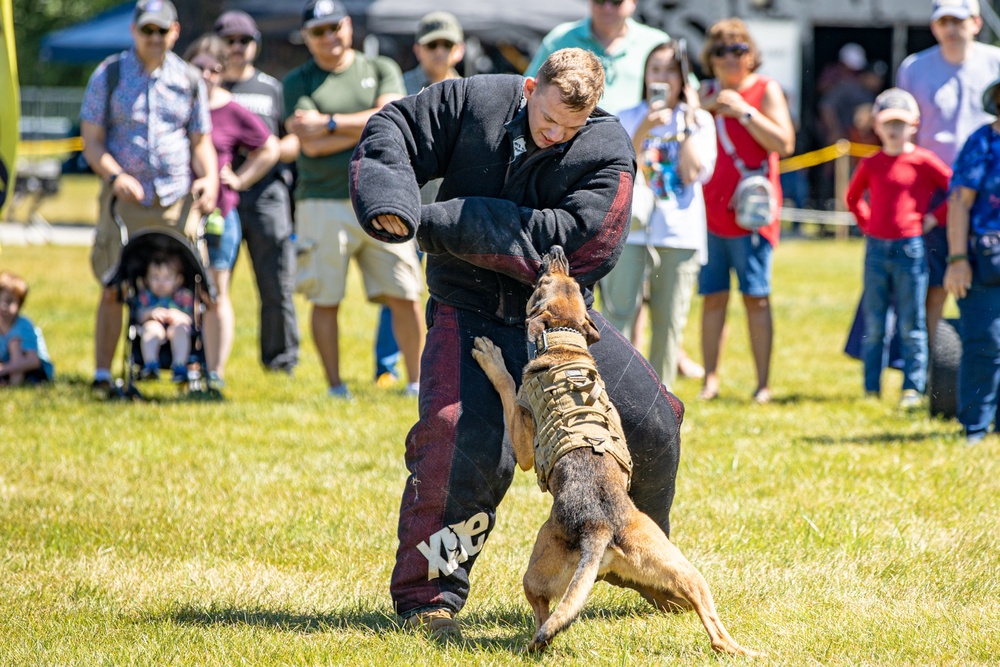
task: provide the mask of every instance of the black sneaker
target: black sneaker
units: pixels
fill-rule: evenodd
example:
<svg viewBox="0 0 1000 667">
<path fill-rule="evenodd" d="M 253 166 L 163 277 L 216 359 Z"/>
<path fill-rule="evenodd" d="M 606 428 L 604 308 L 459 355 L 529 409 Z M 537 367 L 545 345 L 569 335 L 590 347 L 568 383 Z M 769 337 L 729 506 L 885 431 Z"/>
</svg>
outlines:
<svg viewBox="0 0 1000 667">
<path fill-rule="evenodd" d="M 107 400 L 120 399 L 125 397 L 124 391 L 118 384 L 111 380 L 95 380 L 91 383 L 91 392 L 94 398 L 100 400 Z"/>
</svg>

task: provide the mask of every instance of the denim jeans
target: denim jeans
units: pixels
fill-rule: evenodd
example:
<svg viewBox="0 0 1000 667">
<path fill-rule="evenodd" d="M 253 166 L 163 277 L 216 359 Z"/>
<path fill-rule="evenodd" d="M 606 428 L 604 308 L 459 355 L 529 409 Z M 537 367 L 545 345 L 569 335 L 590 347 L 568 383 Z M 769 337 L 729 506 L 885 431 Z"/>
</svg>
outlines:
<svg viewBox="0 0 1000 667">
<path fill-rule="evenodd" d="M 865 332 L 862 344 L 862 358 L 864 365 L 864 387 L 867 392 L 879 392 L 881 374 L 885 364 L 885 334 L 887 313 L 891 303 L 896 311 L 896 325 L 899 332 L 903 362 L 903 390 L 913 389 L 923 394 L 926 384 L 928 356 L 925 302 L 928 284 L 928 271 L 925 259 L 923 239 L 918 236 L 900 240 L 883 240 L 868 238 L 864 270 L 864 296 L 862 306 L 865 319 Z"/>
<path fill-rule="evenodd" d="M 992 421 L 1000 425 L 1000 417 L 998 413 L 998 386 L 1000 382 L 1000 287 L 986 287 L 974 283 L 964 299 L 957 300 L 960 311 L 959 332 L 962 343 L 962 352 L 958 380 L 958 417 L 968 436 L 986 432 Z"/>
</svg>

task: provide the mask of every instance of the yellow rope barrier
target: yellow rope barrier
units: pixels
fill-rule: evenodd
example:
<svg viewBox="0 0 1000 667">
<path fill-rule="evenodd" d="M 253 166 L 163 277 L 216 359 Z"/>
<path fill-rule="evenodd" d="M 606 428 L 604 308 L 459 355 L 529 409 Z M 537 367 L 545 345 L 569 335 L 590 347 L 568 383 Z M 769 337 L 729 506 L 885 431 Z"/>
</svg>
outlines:
<svg viewBox="0 0 1000 667">
<path fill-rule="evenodd" d="M 779 162 L 780 172 L 786 173 L 812 167 L 835 159 L 844 155 L 849 155 L 853 157 L 867 157 L 879 150 L 879 146 L 853 143 L 846 140 L 840 140 L 835 144 L 803 154 L 790 157 Z M 63 139 L 22 141 L 18 145 L 18 154 L 24 156 L 34 156 L 57 155 L 82 151 L 83 143 L 81 136 Z"/>
<path fill-rule="evenodd" d="M 787 158 L 779 162 L 780 173 L 786 173 L 819 165 L 845 155 L 849 155 L 853 157 L 867 157 L 878 151 L 881 147 L 873 145 L 853 143 L 843 139 L 832 145 L 806 153 Z"/>
<path fill-rule="evenodd" d="M 18 145 L 18 155 L 26 157 L 33 157 L 53 155 L 58 155 L 82 151 L 83 147 L 83 141 L 81 136 L 62 139 L 20 141 Z"/>
</svg>

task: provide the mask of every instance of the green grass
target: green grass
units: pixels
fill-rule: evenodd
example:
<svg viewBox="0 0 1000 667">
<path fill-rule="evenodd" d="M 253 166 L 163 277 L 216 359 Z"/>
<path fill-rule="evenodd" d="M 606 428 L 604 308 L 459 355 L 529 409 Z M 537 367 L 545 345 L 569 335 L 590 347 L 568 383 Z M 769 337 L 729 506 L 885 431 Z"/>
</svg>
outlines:
<svg viewBox="0 0 1000 667">
<path fill-rule="evenodd" d="M 405 479 L 402 441 L 417 412 L 414 400 L 372 387 L 370 343 L 377 311 L 363 301 L 355 274 L 343 310 L 345 375 L 358 399 L 353 405 L 328 400 L 302 305 L 303 361 L 294 379 L 264 374 L 256 359 L 256 298 L 245 262 L 236 271 L 237 337 L 225 403 L 176 402 L 167 381 L 156 389 L 156 404 L 103 404 L 90 401 L 91 337 L 97 295 L 84 248 L 5 247 L 0 266 L 26 275 L 33 287 L 24 312 L 43 327 L 59 378 L 52 387 L 0 392 L 0 665 L 560 665 L 742 664 L 713 654 L 696 616 L 655 613 L 633 593 L 598 584 L 581 619 L 540 659 L 518 652 L 530 635 L 530 613 L 519 584 L 536 531 L 550 505 L 529 474 L 518 473 L 472 577 L 473 593 L 462 617 L 467 644 L 442 648 L 397 627 L 388 594 L 399 496 Z M 1000 663 L 1000 541 L 995 503 L 1000 493 L 1000 463 L 995 436 L 977 448 L 964 448 L 957 423 L 897 412 L 900 373 L 888 371 L 882 401 L 861 400 L 861 366 L 840 352 L 860 290 L 861 246 L 858 242 L 788 242 L 775 253 L 775 403 L 761 407 L 748 403 L 754 382 L 741 306 L 733 301 L 721 400 L 705 405 L 694 400 L 699 383 L 682 379 L 677 390 L 687 407 L 671 537 L 709 580 L 723 621 L 737 640 L 771 655 L 764 665 L 982 665 Z M 688 350 L 697 353 L 697 311 L 688 328 Z"/>
</svg>

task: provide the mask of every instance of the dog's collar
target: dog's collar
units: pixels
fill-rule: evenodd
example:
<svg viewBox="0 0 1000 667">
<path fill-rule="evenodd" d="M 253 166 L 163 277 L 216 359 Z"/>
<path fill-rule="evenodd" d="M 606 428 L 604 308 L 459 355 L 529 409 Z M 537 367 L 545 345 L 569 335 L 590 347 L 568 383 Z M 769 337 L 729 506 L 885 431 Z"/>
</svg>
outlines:
<svg viewBox="0 0 1000 667">
<path fill-rule="evenodd" d="M 588 346 L 585 336 L 577 330 L 570 327 L 555 327 L 544 330 L 541 334 L 535 341 L 535 348 L 536 354 L 542 354 L 546 352 L 551 348 L 557 346 L 574 346 L 586 350 Z"/>
</svg>

